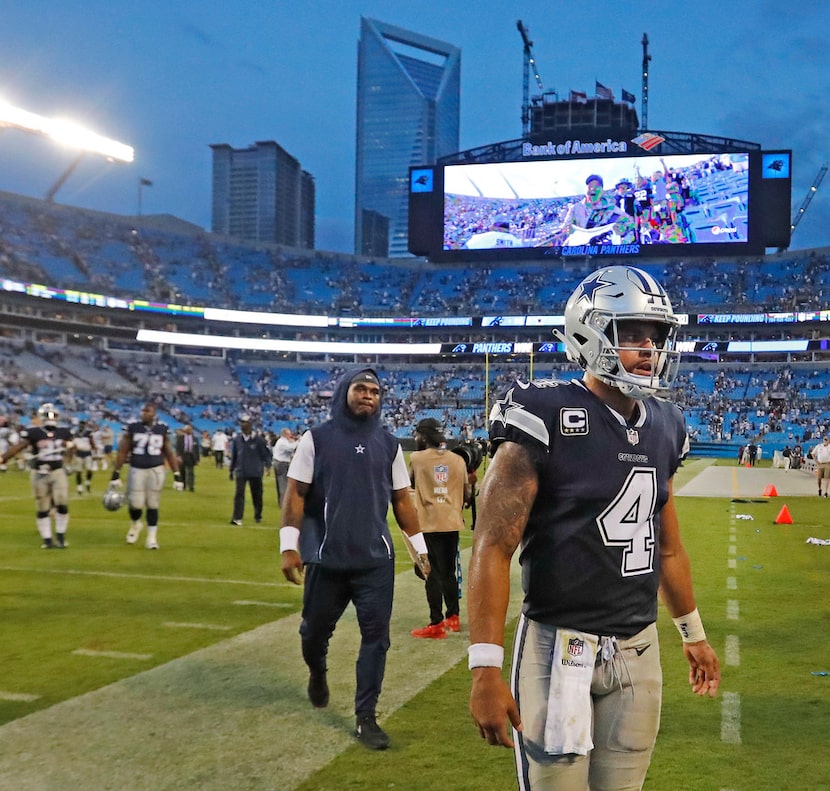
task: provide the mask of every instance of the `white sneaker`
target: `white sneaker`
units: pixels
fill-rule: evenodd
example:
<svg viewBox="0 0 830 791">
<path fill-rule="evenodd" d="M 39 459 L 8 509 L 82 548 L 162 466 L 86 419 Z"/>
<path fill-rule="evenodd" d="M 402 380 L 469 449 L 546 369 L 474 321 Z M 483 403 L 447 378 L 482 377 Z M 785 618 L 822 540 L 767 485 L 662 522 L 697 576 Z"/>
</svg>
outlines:
<svg viewBox="0 0 830 791">
<path fill-rule="evenodd" d="M 140 520 L 132 523 L 126 537 L 126 542 L 129 544 L 135 544 L 137 541 L 143 529 L 143 524 Z"/>
<path fill-rule="evenodd" d="M 152 550 L 156 550 L 160 548 L 157 540 L 148 538 L 145 543 L 145 548 Z"/>
</svg>

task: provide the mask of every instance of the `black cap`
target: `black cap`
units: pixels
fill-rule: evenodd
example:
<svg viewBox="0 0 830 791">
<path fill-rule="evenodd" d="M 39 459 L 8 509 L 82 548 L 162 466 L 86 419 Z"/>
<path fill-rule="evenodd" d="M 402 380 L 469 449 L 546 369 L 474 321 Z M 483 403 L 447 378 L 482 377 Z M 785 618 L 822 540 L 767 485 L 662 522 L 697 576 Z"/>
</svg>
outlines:
<svg viewBox="0 0 830 791">
<path fill-rule="evenodd" d="M 350 385 L 359 382 L 371 382 L 378 386 L 381 386 L 377 377 L 371 370 L 363 370 L 354 375 L 350 380 Z"/>
<path fill-rule="evenodd" d="M 442 427 L 440 423 L 437 419 L 430 417 L 420 420 L 416 427 L 416 431 L 425 435 L 438 433 L 442 433 Z"/>
</svg>

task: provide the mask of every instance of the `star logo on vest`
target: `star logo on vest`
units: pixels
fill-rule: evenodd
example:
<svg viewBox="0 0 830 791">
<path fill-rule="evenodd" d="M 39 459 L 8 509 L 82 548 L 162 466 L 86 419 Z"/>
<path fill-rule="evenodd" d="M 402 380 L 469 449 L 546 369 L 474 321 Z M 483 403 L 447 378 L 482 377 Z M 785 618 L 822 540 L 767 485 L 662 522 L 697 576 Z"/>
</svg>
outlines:
<svg viewBox="0 0 830 791">
<path fill-rule="evenodd" d="M 364 454 L 365 448 L 365 447 L 359 444 L 359 445 L 355 447 L 356 454 Z"/>
</svg>

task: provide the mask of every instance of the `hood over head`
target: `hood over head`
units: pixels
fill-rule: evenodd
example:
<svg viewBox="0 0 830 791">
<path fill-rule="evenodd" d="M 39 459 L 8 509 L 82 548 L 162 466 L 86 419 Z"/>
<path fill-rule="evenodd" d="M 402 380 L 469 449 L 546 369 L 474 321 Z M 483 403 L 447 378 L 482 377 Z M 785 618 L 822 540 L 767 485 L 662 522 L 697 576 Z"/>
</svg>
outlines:
<svg viewBox="0 0 830 791">
<path fill-rule="evenodd" d="M 380 424 L 381 411 L 383 403 L 383 389 L 376 371 L 370 367 L 348 369 L 338 381 L 333 394 L 331 408 L 331 419 L 351 431 L 372 430 Z M 347 396 L 350 385 L 356 381 L 373 382 L 381 387 L 381 396 L 379 408 L 375 414 L 365 418 L 356 416 L 348 407 Z"/>
</svg>

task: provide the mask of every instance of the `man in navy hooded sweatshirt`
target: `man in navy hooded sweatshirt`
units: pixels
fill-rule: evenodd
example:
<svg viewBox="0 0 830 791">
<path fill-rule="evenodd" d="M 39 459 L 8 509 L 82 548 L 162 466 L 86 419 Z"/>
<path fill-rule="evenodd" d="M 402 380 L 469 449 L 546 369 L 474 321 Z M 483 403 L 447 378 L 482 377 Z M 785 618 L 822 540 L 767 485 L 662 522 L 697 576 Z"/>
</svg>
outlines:
<svg viewBox="0 0 830 791">
<path fill-rule="evenodd" d="M 409 537 L 420 558 L 422 570 L 429 574 L 426 546 L 409 493 L 410 484 L 407 466 L 398 440 L 380 424 L 381 388 L 377 373 L 371 368 L 349 370 L 340 380 L 333 394 L 330 420 L 302 435 L 289 468 L 280 534 L 281 568 L 286 578 L 297 584 L 305 583 L 300 631 L 303 657 L 309 668 L 308 696 L 314 707 L 324 708 L 330 699 L 326 677 L 328 644 L 337 623 L 349 602 L 355 605 L 361 640 L 356 666 L 355 735 L 367 748 L 381 750 L 389 746 L 389 738 L 376 722 L 376 706 L 381 690 L 389 646 L 395 565 L 394 547 L 386 518 L 390 502 L 398 525 Z"/>
</svg>

